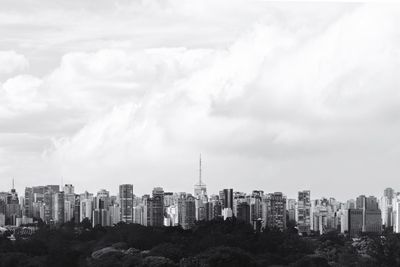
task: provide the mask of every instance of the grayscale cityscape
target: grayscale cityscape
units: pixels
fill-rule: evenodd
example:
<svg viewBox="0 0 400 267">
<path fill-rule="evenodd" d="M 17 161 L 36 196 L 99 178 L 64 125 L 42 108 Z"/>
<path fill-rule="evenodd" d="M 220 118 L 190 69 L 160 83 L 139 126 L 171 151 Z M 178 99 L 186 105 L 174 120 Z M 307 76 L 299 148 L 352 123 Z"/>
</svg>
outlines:
<svg viewBox="0 0 400 267">
<path fill-rule="evenodd" d="M 0 267 L 394 267 L 400 267 L 400 5 L 396 0 L 99 0 L 0 0 Z"/>
<path fill-rule="evenodd" d="M 400 233 L 400 193 L 391 188 L 384 189 L 381 196 L 370 196 L 360 195 L 345 201 L 340 201 L 331 196 L 327 197 L 312 197 L 310 190 L 300 190 L 296 198 L 289 198 L 282 192 L 266 192 L 261 189 L 245 192 L 230 188 L 226 188 L 214 193 L 207 193 L 207 187 L 202 178 L 201 157 L 199 163 L 199 178 L 192 192 L 172 192 L 164 191 L 163 187 L 154 187 L 151 193 L 140 196 L 135 195 L 134 184 L 125 184 L 119 185 L 118 195 L 111 195 L 107 189 L 101 189 L 97 192 L 75 192 L 73 184 L 58 185 L 37 185 L 26 187 L 24 192 L 19 196 L 14 188 L 7 192 L 0 192 L 0 230 L 3 232 L 26 226 L 34 231 L 39 221 L 45 224 L 56 227 L 70 221 L 79 224 L 85 220 L 95 227 L 99 225 L 104 227 L 116 225 L 121 222 L 139 224 L 145 226 L 180 226 L 184 229 L 189 229 L 193 227 L 196 221 L 211 221 L 215 219 L 227 220 L 232 218 L 252 225 L 255 231 L 261 231 L 266 228 L 276 228 L 282 231 L 286 229 L 289 222 L 297 228 L 299 235 L 309 235 L 313 233 L 323 234 L 333 230 L 337 231 L 350 237 L 356 237 L 366 232 L 379 234 L 387 228 L 391 228 L 395 233 Z"/>
</svg>

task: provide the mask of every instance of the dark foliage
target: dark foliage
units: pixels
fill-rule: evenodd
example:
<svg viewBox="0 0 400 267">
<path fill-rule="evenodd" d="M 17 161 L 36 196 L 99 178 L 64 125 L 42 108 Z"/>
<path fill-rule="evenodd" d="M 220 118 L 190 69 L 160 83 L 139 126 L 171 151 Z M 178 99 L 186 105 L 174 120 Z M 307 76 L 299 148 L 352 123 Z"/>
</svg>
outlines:
<svg viewBox="0 0 400 267">
<path fill-rule="evenodd" d="M 70 222 L 56 229 L 43 225 L 31 237 L 17 240 L 13 242 L 5 237 L 0 237 L 0 266 L 29 266 L 33 267 L 58 266 L 119 266 L 123 267 L 136 266 L 177 266 L 184 267 L 243 266 L 400 266 L 400 236 L 389 231 L 385 232 L 383 236 L 371 235 L 363 236 L 359 245 L 336 232 L 330 232 L 321 236 L 305 237 L 298 236 L 297 232 L 291 224 L 286 231 L 282 232 L 276 229 L 265 229 L 260 233 L 256 233 L 251 225 L 234 221 L 215 220 L 208 222 L 198 222 L 192 230 L 184 230 L 180 227 L 170 227 L 160 228 L 121 223 L 113 227 L 98 227 L 92 228 L 88 222 L 84 221 L 78 226 Z M 368 247 L 361 251 L 360 247 Z"/>
</svg>

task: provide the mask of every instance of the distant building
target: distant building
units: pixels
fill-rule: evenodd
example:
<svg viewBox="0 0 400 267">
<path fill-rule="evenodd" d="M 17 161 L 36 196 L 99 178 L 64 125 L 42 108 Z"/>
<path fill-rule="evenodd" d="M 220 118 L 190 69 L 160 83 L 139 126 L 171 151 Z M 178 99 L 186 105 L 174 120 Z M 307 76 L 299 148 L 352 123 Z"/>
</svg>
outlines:
<svg viewBox="0 0 400 267">
<path fill-rule="evenodd" d="M 224 220 L 233 216 L 233 189 L 224 189 L 223 192 L 223 209 L 222 213 L 223 213 Z"/>
<path fill-rule="evenodd" d="M 236 217 L 238 221 L 244 222 L 247 223 L 251 223 L 250 214 L 250 205 L 246 202 L 242 202 L 237 205 L 237 210 L 236 208 L 237 213 Z"/>
<path fill-rule="evenodd" d="M 354 237 L 358 236 L 362 232 L 363 226 L 363 210 L 361 209 L 345 209 L 342 215 L 341 230 L 342 233 L 348 233 L 349 237 Z"/>
<path fill-rule="evenodd" d="M 288 199 L 287 202 L 287 208 L 286 206 L 288 219 L 290 221 L 295 221 L 296 219 L 296 200 L 294 199 Z"/>
<path fill-rule="evenodd" d="M 266 195 L 265 203 L 266 207 L 266 216 L 265 218 L 266 222 L 266 226 L 270 228 L 277 228 L 281 230 L 287 229 L 286 228 L 286 197 L 280 192 L 274 192 L 276 193 L 271 193 Z"/>
<path fill-rule="evenodd" d="M 60 224 L 64 223 L 64 219 L 65 213 L 64 209 L 65 205 L 64 193 L 62 190 L 61 192 L 57 192 L 53 194 L 53 200 L 52 204 L 53 204 L 52 210 L 53 214 L 52 216 L 54 223 L 59 224 Z"/>
<path fill-rule="evenodd" d="M 382 197 L 381 197 L 379 205 L 381 210 L 382 216 L 382 223 L 384 227 L 392 227 L 393 225 L 393 199 L 395 198 L 395 194 L 394 189 L 390 188 L 386 188 Z"/>
<path fill-rule="evenodd" d="M 190 194 L 184 194 L 184 193 L 179 196 L 178 203 L 178 219 L 179 225 L 181 225 L 183 229 L 189 229 L 193 227 L 195 222 L 196 217 L 195 202 L 195 197 Z"/>
<path fill-rule="evenodd" d="M 119 186 L 120 210 L 121 208 L 121 221 L 128 223 L 133 223 L 133 200 L 134 202 L 133 185 L 131 184 L 124 184 Z"/>
<path fill-rule="evenodd" d="M 305 234 L 303 233 L 309 234 L 311 229 L 311 209 L 310 192 L 309 190 L 306 190 L 298 192 L 298 198 L 296 208 L 296 220 L 298 228 L 298 230 L 300 234 Z"/>
<path fill-rule="evenodd" d="M 382 229 L 382 223 L 381 210 L 379 209 L 377 199 L 372 196 L 368 197 L 361 195 L 355 200 L 356 208 L 354 209 L 352 208 L 344 210 L 342 213 L 341 228 L 341 233 L 348 233 L 352 237 L 358 236 L 361 232 L 368 232 L 381 233 Z"/>
<path fill-rule="evenodd" d="M 146 209 L 145 214 L 146 212 L 145 218 L 147 218 L 147 222 L 146 225 L 149 226 L 157 226 L 159 227 L 164 225 L 164 192 L 162 188 L 161 187 L 158 187 L 154 188 L 152 193 L 152 197 L 144 197 L 144 201 Z"/>
</svg>

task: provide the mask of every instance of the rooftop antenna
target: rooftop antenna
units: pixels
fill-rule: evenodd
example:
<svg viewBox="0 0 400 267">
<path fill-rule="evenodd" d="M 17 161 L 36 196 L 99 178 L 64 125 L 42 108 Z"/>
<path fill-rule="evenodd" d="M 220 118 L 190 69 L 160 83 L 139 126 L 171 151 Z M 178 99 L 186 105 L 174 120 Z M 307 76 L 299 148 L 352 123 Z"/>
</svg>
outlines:
<svg viewBox="0 0 400 267">
<path fill-rule="evenodd" d="M 12 178 L 12 187 L 13 191 L 15 189 L 14 186 L 15 188 L 14 183 L 14 178 Z"/>
<path fill-rule="evenodd" d="M 202 165 L 201 154 L 200 152 L 199 165 L 199 185 L 202 185 Z"/>
</svg>

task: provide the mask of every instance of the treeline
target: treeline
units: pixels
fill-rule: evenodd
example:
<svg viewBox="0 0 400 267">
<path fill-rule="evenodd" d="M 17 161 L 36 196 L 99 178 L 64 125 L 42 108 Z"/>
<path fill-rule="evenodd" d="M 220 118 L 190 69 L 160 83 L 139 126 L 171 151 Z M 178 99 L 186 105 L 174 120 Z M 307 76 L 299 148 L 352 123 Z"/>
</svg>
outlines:
<svg viewBox="0 0 400 267">
<path fill-rule="evenodd" d="M 329 266 L 400 266 L 400 236 L 392 233 L 386 233 L 382 236 L 366 235 L 355 241 L 333 232 L 317 237 L 300 237 L 293 226 L 282 232 L 275 229 L 267 229 L 260 233 L 256 233 L 250 225 L 234 221 L 227 221 L 217 220 L 209 222 L 199 222 L 192 230 L 184 230 L 180 227 L 164 227 L 160 228 L 146 227 L 135 224 L 125 224 L 121 223 L 114 227 L 98 227 L 92 228 L 88 222 L 77 225 L 67 223 L 55 230 L 44 225 L 28 239 L 17 238 L 14 242 L 5 237 L 0 237 L 0 267 L 28 266 L 32 267 L 51 266 L 127 267 L 132 266 L 194 267 L 233 266 L 316 266 L 320 267 Z"/>
</svg>

